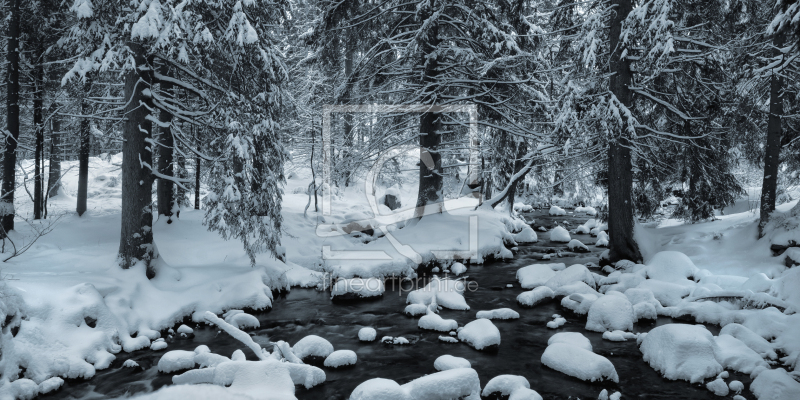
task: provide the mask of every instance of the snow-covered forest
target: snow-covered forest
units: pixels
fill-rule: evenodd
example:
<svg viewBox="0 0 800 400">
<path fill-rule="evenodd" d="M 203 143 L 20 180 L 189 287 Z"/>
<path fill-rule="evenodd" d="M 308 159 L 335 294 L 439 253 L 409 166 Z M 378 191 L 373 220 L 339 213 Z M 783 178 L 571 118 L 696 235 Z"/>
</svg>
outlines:
<svg viewBox="0 0 800 400">
<path fill-rule="evenodd" d="M 623 399 L 646 398 L 800 400 L 800 45 L 800 0 L 0 0 L 2 170 L 0 203 L 0 399 L 348 399 L 352 400 Z"/>
</svg>

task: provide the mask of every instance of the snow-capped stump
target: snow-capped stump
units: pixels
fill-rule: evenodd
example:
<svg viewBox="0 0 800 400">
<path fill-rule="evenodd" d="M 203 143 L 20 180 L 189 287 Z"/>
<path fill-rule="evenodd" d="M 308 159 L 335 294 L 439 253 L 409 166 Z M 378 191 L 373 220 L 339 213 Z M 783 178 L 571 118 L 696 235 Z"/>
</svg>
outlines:
<svg viewBox="0 0 800 400">
<path fill-rule="evenodd" d="M 406 345 L 410 344 L 409 340 L 403 337 L 384 336 L 381 340 L 381 343 L 387 344 L 398 345 Z"/>
<path fill-rule="evenodd" d="M 638 334 L 619 330 L 609 331 L 603 332 L 602 338 L 606 340 L 619 342 L 622 341 L 626 341 L 630 339 L 634 339 L 638 337 Z"/>
<path fill-rule="evenodd" d="M 159 351 L 167 348 L 168 346 L 167 342 L 162 338 L 157 339 L 151 343 L 150 348 L 153 351 Z"/>
<path fill-rule="evenodd" d="M 666 324 L 653 329 L 643 338 L 639 337 L 640 347 L 645 360 L 652 368 L 661 373 L 668 379 L 675 380 L 686 380 L 692 383 L 699 383 L 720 373 L 723 369 L 714 356 L 720 352 L 712 334 L 702 325 L 673 324 Z"/>
<path fill-rule="evenodd" d="M 477 373 L 474 369 L 468 368 L 459 368 L 438 372 L 420 377 L 402 386 L 402 388 L 406 391 L 408 400 L 427 399 L 456 399 L 469 397 L 477 399 L 480 395 L 480 381 Z"/>
<path fill-rule="evenodd" d="M 485 311 L 478 311 L 475 318 L 496 319 L 502 320 L 517 319 L 520 317 L 519 313 L 509 308 L 500 308 L 502 309 L 497 309 Z"/>
<path fill-rule="evenodd" d="M 720 332 L 720 335 L 729 335 L 743 342 L 748 347 L 758 353 L 761 357 L 773 360 L 777 359 L 777 354 L 772 344 L 768 341 L 743 325 L 735 323 L 731 323 L 723 327 Z"/>
<path fill-rule="evenodd" d="M 260 323 L 256 317 L 246 313 L 241 310 L 230 310 L 223 314 L 223 319 L 229 324 L 239 329 L 256 328 L 260 328 Z"/>
<path fill-rule="evenodd" d="M 463 264 L 459 262 L 454 262 L 450 268 L 450 272 L 457 276 L 458 276 L 462 274 L 467 271 L 467 267 Z"/>
<path fill-rule="evenodd" d="M 495 346 L 499 346 L 501 342 L 501 338 L 500 333 L 496 326 L 488 319 L 478 319 L 465 325 L 458 333 L 458 338 L 459 340 L 468 344 L 478 350 L 483 350 Z"/>
<path fill-rule="evenodd" d="M 557 343 L 563 343 L 577 347 L 579 347 L 589 351 L 594 351 L 590 341 L 582 334 L 578 332 L 561 332 L 555 334 L 548 339 L 548 346 Z"/>
<path fill-rule="evenodd" d="M 617 292 L 608 292 L 594 302 L 589 309 L 585 330 L 601 332 L 620 330 L 625 331 L 629 331 L 633 329 L 634 317 L 633 307 L 627 297 L 621 293 Z"/>
<path fill-rule="evenodd" d="M 196 355 L 194 351 L 174 350 L 166 353 L 158 360 L 158 372 L 169 373 L 184 370 L 195 368 L 195 363 L 194 359 Z"/>
<path fill-rule="evenodd" d="M 139 364 L 135 361 L 131 359 L 127 359 L 129 360 L 125 360 L 122 365 L 123 368 L 134 368 L 139 367 Z"/>
<path fill-rule="evenodd" d="M 541 286 L 532 290 L 524 292 L 517 296 L 517 302 L 521 305 L 527 307 L 533 307 L 537 305 L 553 299 L 555 295 L 552 289 L 546 286 Z"/>
<path fill-rule="evenodd" d="M 590 251 L 588 247 L 580 241 L 576 239 L 571 239 L 573 240 L 570 240 L 567 246 L 570 251 L 581 253 L 587 253 Z"/>
<path fill-rule="evenodd" d="M 329 368 L 338 368 L 355 365 L 357 361 L 357 356 L 355 352 L 351 350 L 339 350 L 332 352 L 329 356 L 325 358 L 323 365 Z"/>
<path fill-rule="evenodd" d="M 494 394 L 496 396 L 509 396 L 519 389 L 530 389 L 529 381 L 525 377 L 516 375 L 498 375 L 491 379 L 485 386 L 481 394 L 482 397 L 488 397 Z"/>
<path fill-rule="evenodd" d="M 782 367 L 761 372 L 753 381 L 750 385 L 750 390 L 758 399 L 783 400 L 793 400 L 800 399 L 800 383 L 795 380 Z"/>
<path fill-rule="evenodd" d="M 534 264 L 519 269 L 516 274 L 516 278 L 523 289 L 532 289 L 543 285 L 557 273 L 551 266 L 551 264 Z"/>
<path fill-rule="evenodd" d="M 310 356 L 314 356 L 324 358 L 328 357 L 334 350 L 333 345 L 328 340 L 316 335 L 307 335 L 296 343 L 292 348 L 293 353 L 299 358 L 303 359 Z"/>
<path fill-rule="evenodd" d="M 471 363 L 467 359 L 450 355 L 443 355 L 434 360 L 434 368 L 438 371 L 442 371 L 459 368 L 471 368 Z"/>
<path fill-rule="evenodd" d="M 455 320 L 449 319 L 444 319 L 439 315 L 430 310 L 428 310 L 427 314 L 421 317 L 418 322 L 418 327 L 422 329 L 431 330 L 442 332 L 448 332 L 458 328 L 458 324 Z"/>
<path fill-rule="evenodd" d="M 385 291 L 384 283 L 381 279 L 375 278 L 355 278 L 351 279 L 341 279 L 334 284 L 331 290 L 331 298 L 337 300 L 350 300 L 382 296 Z"/>
<path fill-rule="evenodd" d="M 609 380 L 618 383 L 619 379 L 618 375 L 612 363 L 606 358 L 580 347 L 565 343 L 552 343 L 546 348 L 541 358 L 541 362 L 546 366 L 555 370 L 582 380 L 589 381 L 598 381 Z"/>
<path fill-rule="evenodd" d="M 375 329 L 370 327 L 365 327 L 360 329 L 358 333 L 358 337 L 360 341 L 369 342 L 374 341 L 376 338 L 377 333 Z"/>
<path fill-rule="evenodd" d="M 448 343 L 459 343 L 459 340 L 454 337 L 450 336 L 439 336 L 438 339 L 443 342 Z"/>
<path fill-rule="evenodd" d="M 595 244 L 596 247 L 608 247 L 609 243 L 609 237 L 607 233 L 603 231 L 601 231 L 596 235 L 598 239 Z"/>
<path fill-rule="evenodd" d="M 408 400 L 407 393 L 398 383 L 393 380 L 381 378 L 373 378 L 358 385 L 353 391 L 349 399 L 352 400 Z"/>
<path fill-rule="evenodd" d="M 404 312 L 407 315 L 414 317 L 420 315 L 426 314 L 428 310 L 428 306 L 424 304 L 410 304 L 405 307 Z"/>
<path fill-rule="evenodd" d="M 548 328 L 552 329 L 556 329 L 562 326 L 567 323 L 566 319 L 557 314 L 553 314 L 553 321 L 549 321 L 546 325 Z"/>
<path fill-rule="evenodd" d="M 553 205 L 549 210 L 548 214 L 552 216 L 563 216 L 567 214 L 565 210 L 559 206 Z"/>
<path fill-rule="evenodd" d="M 560 242 L 567 243 L 571 241 L 570 233 L 564 228 L 560 226 L 556 226 L 550 233 L 550 240 L 554 242 Z"/>
</svg>

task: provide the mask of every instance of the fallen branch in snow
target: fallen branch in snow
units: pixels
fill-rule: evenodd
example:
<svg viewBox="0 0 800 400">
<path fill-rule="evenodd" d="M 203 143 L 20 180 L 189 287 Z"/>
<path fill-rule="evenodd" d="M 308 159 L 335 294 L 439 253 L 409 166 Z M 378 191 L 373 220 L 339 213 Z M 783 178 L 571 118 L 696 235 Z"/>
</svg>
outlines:
<svg viewBox="0 0 800 400">
<path fill-rule="evenodd" d="M 57 223 L 63 217 L 63 213 L 54 219 L 44 220 L 39 221 L 49 221 L 43 228 L 39 229 L 27 219 L 23 218 L 23 220 L 31 226 L 35 233 L 31 241 L 25 244 L 19 249 L 16 245 L 1 225 L 0 230 L 2 230 L 3 238 L 2 253 L 5 253 L 5 240 L 7 240 L 11 243 L 13 250 L 12 254 L 8 257 L 2 260 L 2 262 L 6 262 L 13 258 L 23 254 L 33 246 L 39 239 L 52 231 L 55 227 Z"/>
<path fill-rule="evenodd" d="M 252 340 L 252 339 L 247 333 L 228 323 L 223 320 L 210 311 L 206 311 L 203 318 L 208 322 L 214 324 L 234 338 L 240 341 L 253 351 L 260 360 L 265 360 L 268 358 L 264 353 L 262 348 Z"/>
</svg>

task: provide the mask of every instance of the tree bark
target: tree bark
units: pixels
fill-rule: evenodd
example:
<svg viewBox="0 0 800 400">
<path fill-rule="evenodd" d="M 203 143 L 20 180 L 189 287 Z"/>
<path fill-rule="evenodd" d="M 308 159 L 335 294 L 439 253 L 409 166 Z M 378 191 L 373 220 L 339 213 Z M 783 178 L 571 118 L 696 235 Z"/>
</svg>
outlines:
<svg viewBox="0 0 800 400">
<path fill-rule="evenodd" d="M 88 73 L 85 78 L 83 93 L 83 98 L 81 104 L 81 114 L 84 115 L 80 120 L 80 126 L 79 137 L 80 141 L 79 154 L 78 189 L 76 210 L 79 216 L 83 215 L 87 209 L 88 187 L 88 180 L 89 160 L 91 148 L 90 119 L 85 116 L 91 113 L 90 103 L 88 99 L 92 85 L 92 78 Z"/>
<path fill-rule="evenodd" d="M 350 37 L 353 33 L 348 31 L 348 37 L 346 38 L 344 68 L 345 66 L 346 92 L 343 101 L 345 104 L 349 103 L 352 87 L 350 80 L 353 70 L 353 59 L 355 55 L 355 38 Z M 344 144 L 343 159 L 347 160 L 351 152 L 353 144 L 353 113 L 346 113 L 344 116 Z M 349 186 L 351 173 L 346 171 L 345 186 Z"/>
<path fill-rule="evenodd" d="M 158 137 L 158 172 L 163 176 L 174 177 L 174 139 L 169 125 L 173 118 L 172 114 L 165 110 L 160 110 L 160 117 L 161 125 L 159 129 L 160 133 Z M 157 181 L 157 198 L 158 214 L 167 217 L 167 222 L 172 223 L 173 207 L 175 202 L 174 189 L 174 182 L 167 178 L 160 177 Z M 171 98 L 173 94 L 173 84 L 169 82 L 165 81 L 160 83 L 162 95 L 166 98 Z M 163 69 L 161 74 L 169 77 L 169 72 Z"/>
<path fill-rule="evenodd" d="M 19 48 L 20 26 L 20 0 L 8 0 L 8 7 L 9 12 L 8 23 L 6 88 L 7 92 L 6 102 L 7 110 L 7 124 L 6 128 L 8 132 L 5 136 L 5 148 L 3 162 L 2 198 L 0 200 L 0 213 L 2 217 L 2 231 L 0 235 L 5 238 L 6 233 L 14 229 L 14 219 L 15 213 L 14 204 L 16 155 L 17 141 L 19 134 Z"/>
<path fill-rule="evenodd" d="M 144 96 L 144 90 L 151 88 L 151 75 L 152 62 L 145 57 L 145 49 L 137 43 L 129 43 L 128 46 L 133 53 L 136 69 L 126 72 L 124 91 L 126 108 L 125 112 L 126 118 L 123 128 L 123 159 L 121 171 L 122 179 L 122 197 L 121 233 L 119 252 L 120 264 L 123 269 L 130 268 L 140 261 L 145 264 L 147 277 L 152 279 L 156 274 L 151 260 L 156 257 L 152 229 L 152 189 L 153 177 L 152 172 L 148 167 L 152 168 L 152 153 L 148 141 L 151 137 L 152 123 L 146 119 L 153 107 L 152 98 Z"/>
<path fill-rule="evenodd" d="M 58 108 L 56 102 L 52 102 L 49 112 L 51 124 L 50 141 L 49 175 L 48 180 L 47 198 L 55 197 L 60 189 L 61 185 L 61 134 L 60 130 L 61 128 L 60 119 L 57 113 Z"/>
<path fill-rule="evenodd" d="M 195 194 L 194 209 L 199 210 L 200 208 L 200 190 L 201 164 L 202 158 L 196 155 L 195 154 L 196 159 L 195 174 L 195 189 L 194 187 Z M 200 144 L 197 133 L 196 127 L 192 127 L 195 133 L 195 139 L 197 146 L 198 152 L 200 149 Z"/>
<path fill-rule="evenodd" d="M 515 149 L 515 155 L 513 167 L 513 172 L 510 176 L 514 176 L 520 172 L 525 166 L 525 164 L 522 159 L 527 154 L 527 143 L 521 138 L 516 144 Z M 514 204 L 516 200 L 517 188 L 524 178 L 522 175 L 522 179 L 517 179 L 517 182 L 512 182 L 508 192 L 509 214 L 513 216 L 514 210 Z"/>
<path fill-rule="evenodd" d="M 633 236 L 634 226 L 634 210 L 632 193 L 633 179 L 633 172 L 630 145 L 629 139 L 622 126 L 622 130 L 616 138 L 610 140 L 608 152 L 608 163 L 609 185 L 608 192 L 609 214 L 608 220 L 609 230 L 609 261 L 613 262 L 624 259 L 635 261 L 641 261 L 642 257 L 637 244 Z M 632 93 L 629 88 L 632 78 L 629 61 L 621 57 L 623 49 L 620 43 L 622 24 L 632 9 L 632 0 L 612 0 L 613 11 L 611 18 L 610 30 L 611 68 L 610 87 L 611 91 L 624 106 L 630 108 L 632 103 Z"/>
<path fill-rule="evenodd" d="M 419 187 L 415 213 L 415 218 L 421 218 L 425 213 L 426 207 L 438 207 L 438 212 L 441 212 L 441 197 L 443 185 L 443 171 L 439 149 L 442 138 L 441 114 L 433 110 L 423 113 L 420 117 L 420 134 L 419 138 L 420 150 L 419 177 Z M 438 25 L 434 23 L 425 34 L 422 45 L 422 56 L 420 60 L 425 69 L 422 79 L 422 85 L 427 92 L 423 94 L 422 104 L 433 106 L 436 100 L 438 65 L 438 57 L 428 57 L 436 51 L 439 43 L 438 32 Z M 430 9 L 425 11 L 426 15 L 421 19 L 426 20 L 430 15 L 430 10 L 435 8 L 435 2 L 431 0 Z"/>
<path fill-rule="evenodd" d="M 764 164 L 764 175 L 761 196 L 759 230 L 759 239 L 765 235 L 764 229 L 769 220 L 771 213 L 775 210 L 780 159 L 781 140 L 783 135 L 782 124 L 782 117 L 784 112 L 782 92 L 784 88 L 784 79 L 779 75 L 776 66 L 770 78 L 770 101 Z M 773 57 L 781 56 L 780 49 L 785 44 L 785 37 L 784 33 L 777 33 L 773 39 Z"/>
<path fill-rule="evenodd" d="M 40 59 L 38 64 L 35 68 L 34 79 L 33 119 L 35 134 L 35 153 L 34 157 L 35 161 L 34 178 L 34 220 L 43 218 L 43 207 L 44 203 L 43 198 L 43 177 L 44 135 L 43 113 L 44 93 L 44 69 L 42 64 L 44 55 L 44 50 L 40 43 L 39 48 Z"/>
</svg>

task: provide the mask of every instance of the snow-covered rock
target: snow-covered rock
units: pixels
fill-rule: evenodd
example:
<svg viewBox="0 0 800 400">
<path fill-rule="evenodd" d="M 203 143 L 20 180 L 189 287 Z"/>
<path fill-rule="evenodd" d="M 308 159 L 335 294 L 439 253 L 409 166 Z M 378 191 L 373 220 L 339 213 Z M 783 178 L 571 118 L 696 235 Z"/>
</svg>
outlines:
<svg viewBox="0 0 800 400">
<path fill-rule="evenodd" d="M 580 213 L 584 213 L 588 215 L 593 216 L 597 215 L 597 211 L 594 207 L 588 206 L 584 207 L 582 206 L 578 206 L 580 207 L 576 207 L 574 211 L 576 214 Z M 589 220 L 592 221 L 594 220 Z"/>
<path fill-rule="evenodd" d="M 721 334 L 714 338 L 719 348 L 716 358 L 723 368 L 749 374 L 760 369 L 769 369 L 768 363 L 757 353 L 740 340 L 728 334 Z"/>
<path fill-rule="evenodd" d="M 518 243 L 534 243 L 538 241 L 537 235 L 533 229 L 529 226 L 525 226 L 522 230 L 514 235 L 514 241 Z"/>
<path fill-rule="evenodd" d="M 654 255 L 649 262 L 645 270 L 646 274 L 649 279 L 653 279 L 670 282 L 680 282 L 695 277 L 699 270 L 689 258 L 686 254 L 676 251 L 662 251 Z"/>
<path fill-rule="evenodd" d="M 358 385 L 351 394 L 350 400 L 408 400 L 408 395 L 405 389 L 401 387 L 398 383 L 390 379 L 378 378 L 373 378 Z"/>
<path fill-rule="evenodd" d="M 245 313 L 241 310 L 230 310 L 223 315 L 224 320 L 229 324 L 234 326 L 239 329 L 254 328 L 260 328 L 260 323 L 256 317 L 252 315 Z"/>
<path fill-rule="evenodd" d="M 662 373 L 667 379 L 676 380 L 686 380 L 692 383 L 697 383 L 720 373 L 723 369 L 716 357 L 720 350 L 712 334 L 703 325 L 667 324 L 652 329 L 643 339 L 639 339 L 640 349 L 644 355 L 644 359 L 654 369 Z"/>
<path fill-rule="evenodd" d="M 550 233 L 550 240 L 554 242 L 561 242 L 566 243 L 570 242 L 571 238 L 569 232 L 564 228 L 560 226 L 556 226 Z"/>
<path fill-rule="evenodd" d="M 477 311 L 476 318 L 494 319 L 505 320 L 512 319 L 516 319 L 520 318 L 519 313 L 509 308 L 500 308 L 502 309 L 497 309 L 485 311 Z"/>
<path fill-rule="evenodd" d="M 570 240 L 567 246 L 569 250 L 576 252 L 588 252 L 590 251 L 588 247 L 579 240 L 577 239 L 574 239 Z"/>
<path fill-rule="evenodd" d="M 729 388 L 723 379 L 718 378 L 718 379 L 712 381 L 706 384 L 706 388 L 717 396 L 727 396 L 729 392 Z"/>
<path fill-rule="evenodd" d="M 761 357 L 768 358 L 773 360 L 777 358 L 777 354 L 771 343 L 751 330 L 744 326 L 736 323 L 732 323 L 724 326 L 720 331 L 720 335 L 729 335 L 743 342 L 748 347 L 758 353 Z"/>
<path fill-rule="evenodd" d="M 609 238 L 608 234 L 604 231 L 601 231 L 597 233 L 597 240 L 595 244 L 595 246 L 600 247 L 608 247 L 609 243 Z"/>
<path fill-rule="evenodd" d="M 323 365 L 329 368 L 339 368 L 344 366 L 348 366 L 355 365 L 357 361 L 357 356 L 355 352 L 351 350 L 338 350 L 333 352 L 325 358 Z"/>
<path fill-rule="evenodd" d="M 459 368 L 471 368 L 471 363 L 467 359 L 459 357 L 455 357 L 451 355 L 442 355 L 437 358 L 434 362 L 434 368 L 438 371 L 442 371 Z"/>
<path fill-rule="evenodd" d="M 455 320 L 449 319 L 443 319 L 441 316 L 430 310 L 428 310 L 427 314 L 423 316 L 419 319 L 418 324 L 419 328 L 424 329 L 437 331 L 442 332 L 448 332 L 454 330 L 458 328 L 458 324 Z"/>
<path fill-rule="evenodd" d="M 360 329 L 358 333 L 358 337 L 360 341 L 369 342 L 373 341 L 376 339 L 377 333 L 375 329 L 370 327 L 365 327 Z"/>
<path fill-rule="evenodd" d="M 150 348 L 153 351 L 159 351 L 167 348 L 168 346 L 167 342 L 162 338 L 157 339 L 151 343 Z"/>
<path fill-rule="evenodd" d="M 500 375 L 491 379 L 484 388 L 481 394 L 484 398 L 496 393 L 502 396 L 510 396 L 512 393 L 521 388 L 526 389 L 530 389 L 529 381 L 525 377 L 517 375 Z"/>
<path fill-rule="evenodd" d="M 454 275 L 458 276 L 462 274 L 467 271 L 467 267 L 463 264 L 459 262 L 454 262 L 450 268 L 450 273 L 451 271 Z"/>
<path fill-rule="evenodd" d="M 355 278 L 351 279 L 342 279 L 336 282 L 331 289 L 331 298 L 366 298 L 384 295 L 385 289 L 383 280 L 376 278 L 369 278 L 365 279 L 361 278 Z"/>
<path fill-rule="evenodd" d="M 630 339 L 634 339 L 638 337 L 638 335 L 634 333 L 618 330 L 614 331 L 607 331 L 603 333 L 603 339 L 611 341 L 626 341 Z"/>
<path fill-rule="evenodd" d="M 554 320 L 547 322 L 546 326 L 551 329 L 556 329 L 562 326 L 567 323 L 566 319 L 557 314 L 553 315 Z"/>
<path fill-rule="evenodd" d="M 406 391 L 408 400 L 445 400 L 461 398 L 469 396 L 479 397 L 480 391 L 480 381 L 477 373 L 474 369 L 468 368 L 457 368 L 426 375 L 401 386 Z"/>
<path fill-rule="evenodd" d="M 423 304 L 410 304 L 405 307 L 404 312 L 407 315 L 414 317 L 421 315 L 426 314 L 430 306 Z"/>
<path fill-rule="evenodd" d="M 478 319 L 467 324 L 457 334 L 459 340 L 468 344 L 478 350 L 481 350 L 491 346 L 500 345 L 501 341 L 500 333 L 496 326 L 488 319 Z"/>
<path fill-rule="evenodd" d="M 134 368 L 139 367 L 139 364 L 135 361 L 131 359 L 127 359 L 129 360 L 125 360 L 122 365 L 123 368 Z"/>
<path fill-rule="evenodd" d="M 193 334 L 193 329 L 189 327 L 184 324 L 183 324 L 179 326 L 177 330 L 177 333 L 182 334 L 187 334 L 185 335 Z"/>
<path fill-rule="evenodd" d="M 593 302 L 589 310 L 585 329 L 592 331 L 600 332 L 620 330 L 625 331 L 629 331 L 633 329 L 634 317 L 633 307 L 626 296 L 618 292 L 612 292 L 618 294 L 607 294 Z"/>
<path fill-rule="evenodd" d="M 599 298 L 600 294 L 586 293 L 573 293 L 562 298 L 561 305 L 579 315 L 586 315 L 594 302 Z M 560 290 L 571 285 L 564 285 L 556 291 L 556 295 L 559 295 Z M 582 286 L 584 285 L 581 281 Z"/>
<path fill-rule="evenodd" d="M 459 280 L 441 279 L 435 276 L 425 287 L 409 292 L 407 299 L 407 304 L 418 304 L 429 305 L 433 302 L 446 308 L 457 310 L 470 310 L 463 295 L 466 288 L 465 282 Z"/>
<path fill-rule="evenodd" d="M 609 380 L 615 382 L 619 382 L 619 377 L 612 363 L 606 358 L 580 347 L 565 343 L 553 343 L 546 348 L 541 358 L 541 362 L 548 367 L 555 370 L 582 380 L 591 381 L 596 381 Z"/>
<path fill-rule="evenodd" d="M 734 380 L 728 383 L 729 390 L 737 394 L 741 393 L 744 389 L 744 384 L 738 380 Z"/>
<path fill-rule="evenodd" d="M 158 360 L 158 371 L 160 372 L 167 373 L 194 368 L 195 364 L 194 357 L 195 359 L 195 351 L 174 350 L 166 353 Z"/>
<path fill-rule="evenodd" d="M 519 269 L 516 274 L 516 277 L 523 289 L 532 289 L 543 285 L 556 274 L 550 264 L 534 264 Z"/>
<path fill-rule="evenodd" d="M 768 370 L 760 373 L 753 381 L 750 386 L 750 391 L 754 393 L 759 400 L 793 400 L 800 399 L 800 382 L 795 380 L 781 367 L 776 369 Z"/>
<path fill-rule="evenodd" d="M 292 348 L 293 353 L 301 360 L 311 356 L 325 358 L 334 352 L 334 347 L 328 340 L 316 335 L 308 335 L 298 341 Z"/>
<path fill-rule="evenodd" d="M 457 343 L 460 341 L 454 337 L 450 336 L 439 336 L 438 339 L 443 342 L 448 343 Z"/>
<path fill-rule="evenodd" d="M 548 345 L 556 343 L 563 343 L 578 347 L 585 349 L 589 351 L 594 351 L 590 341 L 583 334 L 576 332 L 561 332 L 555 334 L 548 339 Z"/>
<path fill-rule="evenodd" d="M 555 295 L 552 289 L 546 286 L 541 286 L 532 290 L 524 292 L 517 296 L 517 302 L 521 305 L 529 307 L 532 307 L 543 302 L 554 298 Z"/>
<path fill-rule="evenodd" d="M 562 208 L 558 206 L 554 205 L 549 209 L 549 215 L 554 216 L 562 216 L 566 215 L 566 211 Z"/>
<path fill-rule="evenodd" d="M 544 284 L 554 290 L 562 286 L 577 282 L 583 282 L 591 287 L 595 287 L 595 279 L 593 274 L 589 271 L 587 267 L 581 264 L 575 264 L 555 273 L 557 274 L 550 279 Z"/>
</svg>

